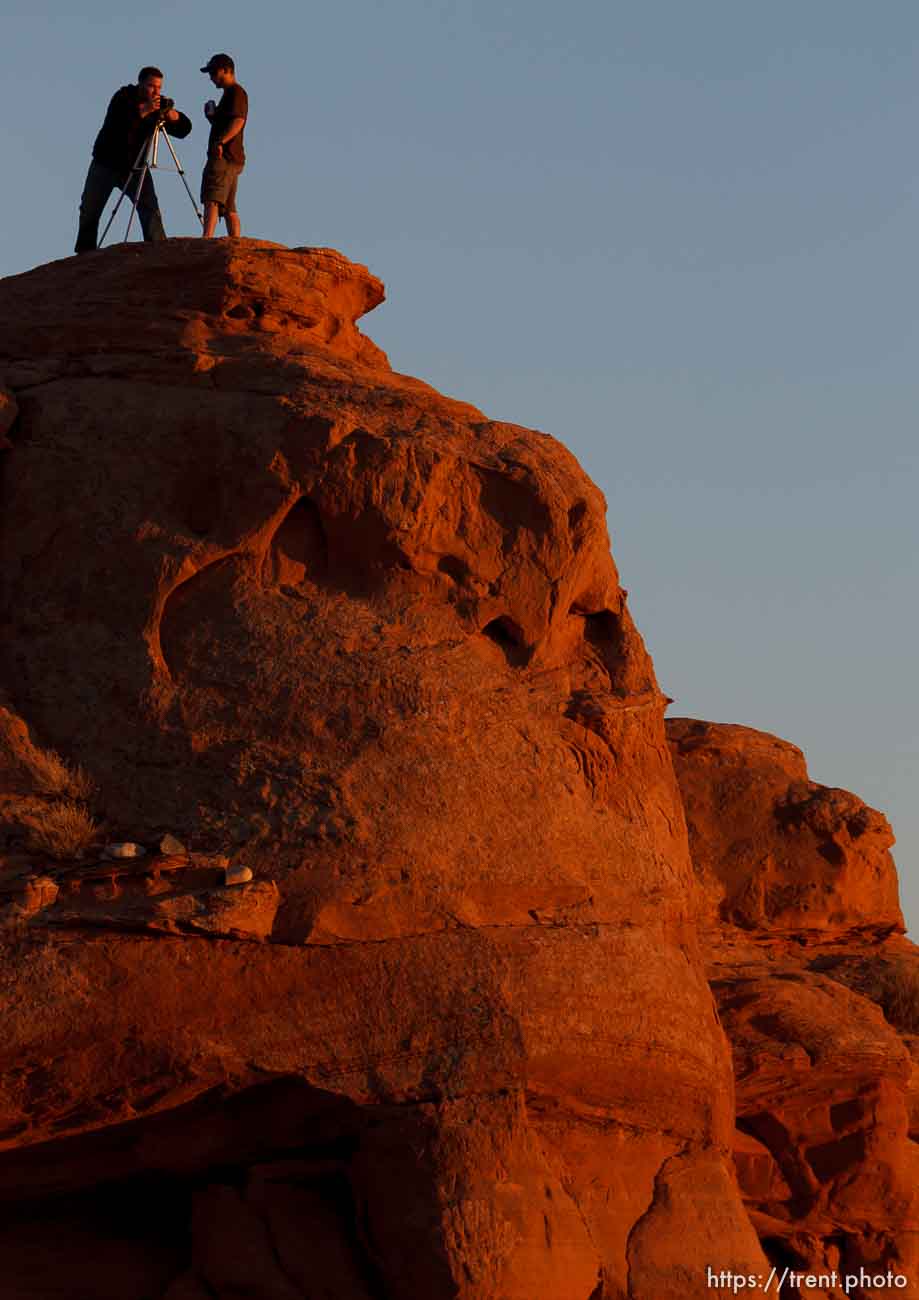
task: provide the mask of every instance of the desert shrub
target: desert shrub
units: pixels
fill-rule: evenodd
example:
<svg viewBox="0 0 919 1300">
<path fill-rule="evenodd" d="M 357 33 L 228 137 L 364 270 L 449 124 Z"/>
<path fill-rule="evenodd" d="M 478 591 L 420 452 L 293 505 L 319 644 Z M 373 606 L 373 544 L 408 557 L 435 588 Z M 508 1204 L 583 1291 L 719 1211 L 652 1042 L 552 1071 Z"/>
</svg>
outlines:
<svg viewBox="0 0 919 1300">
<path fill-rule="evenodd" d="M 26 761 L 31 775 L 40 793 L 67 797 L 72 800 L 84 801 L 90 798 L 96 789 L 95 784 L 82 767 L 67 762 L 54 750 L 36 748 L 32 750 Z"/>
<path fill-rule="evenodd" d="M 885 964 L 872 973 L 865 991 L 882 1009 L 889 1022 L 896 1027 L 910 1033 L 919 1033 L 919 960 L 912 962 L 900 958 Z"/>
<path fill-rule="evenodd" d="M 29 846 L 34 852 L 46 853 L 53 858 L 66 860 L 78 858 L 98 840 L 101 828 L 92 817 L 85 805 L 74 800 L 62 800 L 51 804 L 35 818 L 29 830 Z"/>
</svg>

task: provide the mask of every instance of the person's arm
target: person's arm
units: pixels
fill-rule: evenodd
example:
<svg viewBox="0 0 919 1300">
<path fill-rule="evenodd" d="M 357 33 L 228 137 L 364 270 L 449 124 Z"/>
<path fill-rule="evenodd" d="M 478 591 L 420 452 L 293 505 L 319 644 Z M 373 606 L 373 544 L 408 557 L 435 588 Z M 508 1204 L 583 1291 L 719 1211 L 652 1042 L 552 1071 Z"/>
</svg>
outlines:
<svg viewBox="0 0 919 1300">
<path fill-rule="evenodd" d="M 216 156 L 221 157 L 223 146 L 235 137 L 242 129 L 245 124 L 246 119 L 243 117 L 233 117 L 223 131 L 221 137 L 213 142 L 212 148 Z"/>
<path fill-rule="evenodd" d="M 158 100 L 150 101 L 139 101 L 135 99 L 131 103 L 125 105 L 125 116 L 124 123 L 130 130 L 137 122 L 141 123 L 142 138 L 148 138 L 153 134 L 159 114 Z"/>
<path fill-rule="evenodd" d="M 192 122 L 185 114 L 173 109 L 166 116 L 166 120 L 165 124 L 167 133 L 172 136 L 182 139 L 188 136 L 192 129 Z"/>
</svg>

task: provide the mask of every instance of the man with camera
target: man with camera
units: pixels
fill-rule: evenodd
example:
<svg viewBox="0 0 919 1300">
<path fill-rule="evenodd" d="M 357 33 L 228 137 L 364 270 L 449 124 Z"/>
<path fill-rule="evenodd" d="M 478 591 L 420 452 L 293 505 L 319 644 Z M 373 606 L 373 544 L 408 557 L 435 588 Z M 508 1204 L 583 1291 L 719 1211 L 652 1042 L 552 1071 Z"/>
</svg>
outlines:
<svg viewBox="0 0 919 1300">
<path fill-rule="evenodd" d="M 99 219 L 114 188 L 123 189 L 131 178 L 131 172 L 145 143 L 160 120 L 170 135 L 182 139 L 190 133 L 192 125 L 188 117 L 175 109 L 174 101 L 162 96 L 163 73 L 156 67 L 148 66 L 140 69 L 137 85 L 122 86 L 112 98 L 93 148 L 92 158 L 80 203 L 80 221 L 75 250 L 79 254 L 97 248 Z M 137 210 L 145 241 L 165 240 L 165 232 L 151 175 L 148 169 L 137 197 Z M 136 191 L 136 178 L 127 196 L 133 201 Z"/>
<path fill-rule="evenodd" d="M 201 200 L 204 206 L 204 238 L 213 237 L 220 216 L 225 220 L 228 236 L 240 236 L 240 222 L 236 206 L 236 197 L 238 178 L 245 164 L 243 133 L 248 114 L 248 96 L 243 87 L 236 81 L 234 60 L 227 54 L 214 54 L 201 69 L 223 93 L 218 104 L 209 99 L 204 111 L 211 124 L 207 161 L 202 177 Z"/>
</svg>

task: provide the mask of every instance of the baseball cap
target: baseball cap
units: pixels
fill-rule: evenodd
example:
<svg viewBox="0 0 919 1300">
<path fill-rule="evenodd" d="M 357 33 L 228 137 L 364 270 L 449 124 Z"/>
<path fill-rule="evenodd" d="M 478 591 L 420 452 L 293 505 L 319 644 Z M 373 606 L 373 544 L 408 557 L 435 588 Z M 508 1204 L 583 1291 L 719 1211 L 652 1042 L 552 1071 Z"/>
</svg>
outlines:
<svg viewBox="0 0 919 1300">
<path fill-rule="evenodd" d="M 228 54 L 222 53 L 218 53 L 211 56 L 206 65 L 200 68 L 201 73 L 207 73 L 220 68 L 227 68 L 231 71 L 235 71 L 235 65 L 233 60 Z"/>
</svg>

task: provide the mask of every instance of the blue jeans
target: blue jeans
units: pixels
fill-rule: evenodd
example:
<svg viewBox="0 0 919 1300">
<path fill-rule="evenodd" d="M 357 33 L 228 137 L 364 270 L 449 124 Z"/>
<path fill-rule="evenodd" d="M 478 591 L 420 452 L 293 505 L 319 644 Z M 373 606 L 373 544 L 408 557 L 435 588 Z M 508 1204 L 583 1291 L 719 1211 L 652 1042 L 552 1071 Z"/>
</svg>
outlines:
<svg viewBox="0 0 919 1300">
<path fill-rule="evenodd" d="M 139 174 L 123 173 L 93 160 L 90 165 L 80 202 L 80 220 L 75 249 L 76 254 L 91 251 L 97 247 L 99 222 L 108 200 L 114 189 L 122 189 L 128 181 L 128 190 L 122 208 L 126 224 L 131 209 L 125 205 L 133 204 Z M 157 198 L 151 175 L 147 170 L 136 207 L 145 241 L 158 241 L 166 238 Z"/>
</svg>

